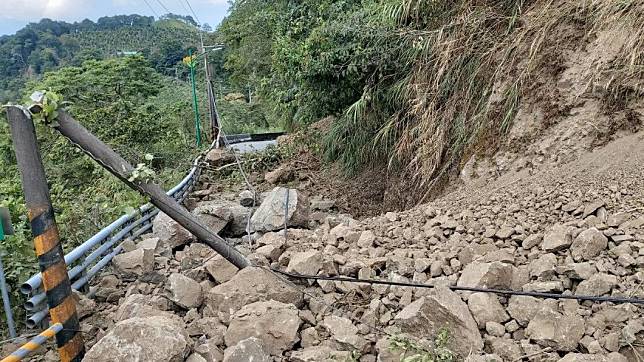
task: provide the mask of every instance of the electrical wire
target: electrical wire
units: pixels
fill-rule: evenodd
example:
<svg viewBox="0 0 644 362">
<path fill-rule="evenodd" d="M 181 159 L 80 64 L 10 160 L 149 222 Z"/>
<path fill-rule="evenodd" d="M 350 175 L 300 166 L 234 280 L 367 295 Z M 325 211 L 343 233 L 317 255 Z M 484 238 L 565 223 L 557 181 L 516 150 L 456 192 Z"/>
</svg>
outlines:
<svg viewBox="0 0 644 362">
<path fill-rule="evenodd" d="M 564 299 L 585 300 L 597 302 L 611 302 L 621 304 L 628 303 L 644 305 L 644 299 L 619 297 L 608 297 L 585 295 L 571 295 L 552 293 L 509 290 L 475 287 L 456 286 L 451 285 L 446 287 L 454 291 L 482 292 L 496 294 L 506 295 L 529 296 L 547 299 Z M 289 277 L 297 279 L 314 280 L 337 281 L 352 283 L 358 283 L 376 285 L 382 285 L 431 289 L 437 287 L 436 285 L 408 282 L 398 282 L 382 280 L 353 278 L 354 277 L 339 277 L 312 275 L 305 275 L 283 271 L 276 268 L 271 268 L 271 270 Z"/>
<path fill-rule="evenodd" d="M 187 4 L 190 11 L 194 17 L 196 22 L 198 23 L 199 27 L 201 27 L 201 23 L 198 18 L 191 5 L 189 1 L 190 0 L 185 0 L 186 4 Z"/>
<path fill-rule="evenodd" d="M 159 17 L 159 16 L 155 9 L 154 9 L 148 1 L 149 0 L 143 0 L 148 7 L 158 19 Z"/>
<path fill-rule="evenodd" d="M 156 0 L 159 5 L 166 11 L 166 14 L 171 14 L 171 12 L 165 5 L 161 0 Z"/>
</svg>

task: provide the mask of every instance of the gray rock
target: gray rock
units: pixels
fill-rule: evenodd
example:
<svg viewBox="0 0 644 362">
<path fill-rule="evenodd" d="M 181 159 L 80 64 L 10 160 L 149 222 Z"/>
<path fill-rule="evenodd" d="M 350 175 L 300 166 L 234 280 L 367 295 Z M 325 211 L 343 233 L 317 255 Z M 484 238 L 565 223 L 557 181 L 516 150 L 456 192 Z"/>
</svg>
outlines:
<svg viewBox="0 0 644 362">
<path fill-rule="evenodd" d="M 570 247 L 572 256 L 575 261 L 583 261 L 590 260 L 598 255 L 608 247 L 608 240 L 600 231 L 595 228 L 589 228 L 578 235 Z"/>
<path fill-rule="evenodd" d="M 489 263 L 473 262 L 465 267 L 457 283 L 458 286 L 495 288 L 506 289 L 511 286 L 513 269 L 511 265 L 506 263 L 498 262 Z"/>
<path fill-rule="evenodd" d="M 529 323 L 526 329 L 526 336 L 533 340 L 542 347 L 550 347 L 558 351 L 572 351 L 576 349 L 580 340 L 584 336 L 585 328 L 584 320 L 580 317 L 575 315 L 563 315 L 555 311 L 548 308 L 542 308 Z"/>
<path fill-rule="evenodd" d="M 121 278 L 130 279 L 139 277 L 154 270 L 154 252 L 151 250 L 138 249 L 133 251 L 119 254 L 114 257 L 112 261 L 116 272 L 118 273 Z"/>
<path fill-rule="evenodd" d="M 474 293 L 468 297 L 468 306 L 475 320 L 480 328 L 485 328 L 485 324 L 488 322 L 504 323 L 510 319 L 510 317 L 501 304 L 495 295 L 488 293 Z"/>
<path fill-rule="evenodd" d="M 358 335 L 358 328 L 349 319 L 332 315 L 325 318 L 322 324 L 330 334 L 334 341 L 336 341 L 342 348 L 339 349 L 351 351 L 364 351 L 369 344 L 365 339 Z"/>
<path fill-rule="evenodd" d="M 286 271 L 291 273 L 295 273 L 305 275 L 317 275 L 318 271 L 322 268 L 322 254 L 315 250 L 308 251 L 296 253 L 292 255 Z"/>
<path fill-rule="evenodd" d="M 543 239 L 543 235 L 541 234 L 531 234 L 524 239 L 522 243 L 522 247 L 526 250 L 528 250 L 540 244 L 542 244 L 541 243 Z"/>
<path fill-rule="evenodd" d="M 293 227 L 307 227 L 309 219 L 309 204 L 308 200 L 303 194 L 296 190 L 278 187 L 271 191 L 251 218 L 251 226 L 254 231 L 260 231 L 264 232 L 280 230 L 284 227 L 286 194 L 289 193 L 288 212 L 288 226 Z"/>
<path fill-rule="evenodd" d="M 230 209 L 230 204 L 226 202 L 212 201 L 198 203 L 196 208 L 192 212 L 192 214 L 198 217 L 210 230 L 216 234 L 219 234 L 233 219 L 232 211 Z"/>
<path fill-rule="evenodd" d="M 429 291 L 426 296 L 419 299 L 409 305 L 396 315 L 394 322 L 407 333 L 418 338 L 426 338 L 436 335 L 442 328 L 446 328 L 453 334 L 448 347 L 463 358 L 473 352 L 479 352 L 483 347 L 483 342 L 479 333 L 477 325 L 467 306 L 456 293 L 445 287 L 438 287 Z"/>
<path fill-rule="evenodd" d="M 532 320 L 541 307 L 541 301 L 536 298 L 528 296 L 511 296 L 508 303 L 507 311 L 510 315 L 513 318 L 522 326 L 527 326 L 528 322 Z"/>
<path fill-rule="evenodd" d="M 158 305 L 155 305 L 153 300 L 148 296 L 140 294 L 129 294 L 120 304 L 114 316 L 114 321 L 117 322 L 132 318 L 142 318 L 155 316 L 176 317 L 172 314 L 161 310 Z"/>
<path fill-rule="evenodd" d="M 554 252 L 566 249 L 572 244 L 572 233 L 575 228 L 558 224 L 553 226 L 549 231 L 545 233 L 542 244 L 542 249 L 548 252 Z"/>
<path fill-rule="evenodd" d="M 583 210 L 582 219 L 583 219 L 590 215 L 596 213 L 594 212 L 605 205 L 605 202 L 602 200 L 598 200 L 591 203 L 585 205 Z"/>
<path fill-rule="evenodd" d="M 289 282 L 264 269 L 255 267 L 248 267 L 241 270 L 229 281 L 214 287 L 207 293 L 204 311 L 204 315 L 210 315 L 219 317 L 224 322 L 228 321 L 229 317 L 243 306 L 261 300 L 274 300 L 286 303 L 291 303 L 297 306 L 301 305 L 303 298 L 302 294 Z"/>
<path fill-rule="evenodd" d="M 531 277 L 536 279 L 543 280 L 548 280 L 552 279 L 555 275 L 555 267 L 557 264 L 557 256 L 551 253 L 543 255 L 537 259 L 533 260 L 529 265 L 529 272 Z"/>
<path fill-rule="evenodd" d="M 624 356 L 618 353 L 611 353 L 607 355 L 595 354 L 569 353 L 562 358 L 556 362 L 628 362 L 628 359 Z"/>
<path fill-rule="evenodd" d="M 244 190 L 239 194 L 240 204 L 241 205 L 245 207 L 252 207 L 256 201 L 255 196 L 253 192 L 249 190 Z"/>
<path fill-rule="evenodd" d="M 217 345 L 223 342 L 217 342 L 219 341 L 210 340 L 206 340 L 195 345 L 194 351 L 204 358 L 208 362 L 221 362 L 223 359 L 223 352 Z"/>
<path fill-rule="evenodd" d="M 236 273 L 238 272 L 238 268 L 231 263 L 220 255 L 215 255 L 212 259 L 208 260 L 204 265 L 206 270 L 214 279 L 218 283 L 224 283 L 228 281 L 233 278 Z"/>
<path fill-rule="evenodd" d="M 118 323 L 86 353 L 85 360 L 96 362 L 128 361 L 173 362 L 183 362 L 190 352 L 192 341 L 180 323 L 175 319 L 158 316 L 143 318 L 131 318 Z"/>
<path fill-rule="evenodd" d="M 597 273 L 590 277 L 590 278 L 579 283 L 576 290 L 576 294 L 581 295 L 591 295 L 600 296 L 609 293 L 618 283 L 618 279 L 616 276 L 603 273 Z"/>
<path fill-rule="evenodd" d="M 235 345 L 226 349 L 224 353 L 224 362 L 246 362 L 250 361 L 257 362 L 271 362 L 272 360 L 269 353 L 266 352 L 261 340 L 255 337 L 251 337 L 240 341 Z"/>
<path fill-rule="evenodd" d="M 179 306 L 187 309 L 200 307 L 203 301 L 203 295 L 201 285 L 194 280 L 178 273 L 173 273 L 168 278 L 166 288 L 169 293 L 169 298 Z"/>
<path fill-rule="evenodd" d="M 362 248 L 369 248 L 373 247 L 374 241 L 375 243 L 376 238 L 375 234 L 370 230 L 366 230 L 361 233 L 359 238 L 357 242 L 358 246 Z"/>
<path fill-rule="evenodd" d="M 520 345 L 516 342 L 514 340 L 502 338 L 492 338 L 490 342 L 490 346 L 491 352 L 501 357 L 502 361 L 519 361 L 523 355 L 523 351 Z"/>
<path fill-rule="evenodd" d="M 155 218 L 153 222 L 153 234 L 158 238 L 162 245 L 162 248 L 171 249 L 192 242 L 196 240 L 192 234 L 163 212 L 160 212 Z"/>
<path fill-rule="evenodd" d="M 297 308 L 293 305 L 272 300 L 265 302 L 256 302 L 245 306 L 232 316 L 228 329 L 224 337 L 227 346 L 233 346 L 241 341 L 251 337 L 256 337 L 261 341 L 266 351 L 275 356 L 281 356 L 282 353 L 292 348 L 299 340 L 298 332 L 301 322 L 299 317 Z"/>
<path fill-rule="evenodd" d="M 344 351 L 337 351 L 328 346 L 314 346 L 305 348 L 302 350 L 294 351 L 291 355 L 290 360 L 294 362 L 324 362 L 347 361 L 350 356 L 350 352 Z"/>
</svg>

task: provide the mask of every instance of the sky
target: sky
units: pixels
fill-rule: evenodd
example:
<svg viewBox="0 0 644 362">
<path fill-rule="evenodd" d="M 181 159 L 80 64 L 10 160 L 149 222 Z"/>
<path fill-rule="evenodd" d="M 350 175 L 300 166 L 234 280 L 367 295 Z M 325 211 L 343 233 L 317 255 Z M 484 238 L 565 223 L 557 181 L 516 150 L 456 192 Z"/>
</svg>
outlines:
<svg viewBox="0 0 644 362">
<path fill-rule="evenodd" d="M 12 34 L 31 22 L 37 22 L 43 18 L 49 18 L 53 20 L 60 20 L 69 22 L 80 21 L 86 18 L 95 21 L 102 16 L 138 14 L 151 16 L 156 14 L 161 15 L 167 13 L 164 7 L 174 14 L 190 15 L 186 0 L 0 0 L 0 35 Z M 187 0 L 193 9 L 201 23 L 207 23 L 215 28 L 226 14 L 229 6 L 228 0 Z"/>
</svg>

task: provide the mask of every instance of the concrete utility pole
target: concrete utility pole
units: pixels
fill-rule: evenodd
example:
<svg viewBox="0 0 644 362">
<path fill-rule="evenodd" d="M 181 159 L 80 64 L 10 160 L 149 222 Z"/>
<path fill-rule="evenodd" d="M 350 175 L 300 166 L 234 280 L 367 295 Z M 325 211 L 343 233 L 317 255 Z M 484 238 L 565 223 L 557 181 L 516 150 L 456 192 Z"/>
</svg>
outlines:
<svg viewBox="0 0 644 362">
<path fill-rule="evenodd" d="M 91 133 L 75 120 L 64 110 L 58 110 L 57 124 L 53 128 L 102 166 L 131 188 L 150 198 L 151 203 L 194 235 L 202 242 L 209 246 L 234 265 L 240 269 L 250 266 L 249 261 L 238 251 L 217 234 L 213 232 L 198 219 L 171 197 L 167 195 L 161 187 L 151 181 L 141 180 L 129 181 L 130 176 L 134 170 L 131 164 Z"/>
<path fill-rule="evenodd" d="M 85 352 L 85 347 L 76 310 L 76 304 L 72 294 L 70 281 L 68 277 L 67 268 L 51 201 L 50 194 L 31 116 L 24 108 L 16 106 L 8 106 L 7 112 L 12 138 L 28 211 L 36 254 L 42 275 L 43 285 L 46 293 L 50 316 L 52 323 L 61 323 L 64 328 L 56 334 L 57 345 L 61 362 L 79 362 L 83 359 Z"/>
</svg>

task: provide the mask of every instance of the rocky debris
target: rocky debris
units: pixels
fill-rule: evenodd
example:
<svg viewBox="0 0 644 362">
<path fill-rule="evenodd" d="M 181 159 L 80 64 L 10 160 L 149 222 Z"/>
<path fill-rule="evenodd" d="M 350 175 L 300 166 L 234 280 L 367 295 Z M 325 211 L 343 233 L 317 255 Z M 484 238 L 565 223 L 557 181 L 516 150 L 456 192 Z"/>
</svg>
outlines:
<svg viewBox="0 0 644 362">
<path fill-rule="evenodd" d="M 302 322 L 298 314 L 298 309 L 292 304 L 286 304 L 273 300 L 268 301 L 251 303 L 243 307 L 232 316 L 229 326 L 224 337 L 226 345 L 233 346 L 237 344 L 241 341 L 251 337 L 255 337 L 261 341 L 266 351 L 275 356 L 281 356 L 283 352 L 292 348 L 299 340 L 298 332 L 301 322 Z"/>
<path fill-rule="evenodd" d="M 593 275 L 588 279 L 583 281 L 578 285 L 576 290 L 576 294 L 581 295 L 589 295 L 600 296 L 609 293 L 618 283 L 618 279 L 616 276 L 603 273 L 598 273 Z"/>
<path fill-rule="evenodd" d="M 213 233 L 218 234 L 232 221 L 233 217 L 229 203 L 224 203 L 216 201 L 206 201 L 198 204 L 192 212 L 192 214 L 198 217 Z"/>
<path fill-rule="evenodd" d="M 608 247 L 608 239 L 597 229 L 593 227 L 581 232 L 575 239 L 571 246 L 571 252 L 572 256 L 575 261 L 587 261 L 597 256 Z"/>
<path fill-rule="evenodd" d="M 407 333 L 417 338 L 424 338 L 437 335 L 442 328 L 446 328 L 452 333 L 449 348 L 463 357 L 467 356 L 471 353 L 476 353 L 482 350 L 483 344 L 477 325 L 467 306 L 456 293 L 445 287 L 438 287 L 433 289 L 425 296 L 413 302 L 396 315 L 394 319 L 395 324 Z"/>
<path fill-rule="evenodd" d="M 207 271 L 213 278 L 217 283 L 224 283 L 228 281 L 233 278 L 238 271 L 238 268 L 231 263 L 222 256 L 217 254 L 207 261 L 204 266 Z"/>
<path fill-rule="evenodd" d="M 554 252 L 567 249 L 572 243 L 572 234 L 574 227 L 558 224 L 554 226 L 547 232 L 545 234 L 541 245 L 543 250 L 547 252 Z"/>
<path fill-rule="evenodd" d="M 154 251 L 147 249 L 139 249 L 119 254 L 114 257 L 112 261 L 116 272 L 118 273 L 121 278 L 129 279 L 143 276 L 144 274 L 152 272 L 154 269 Z"/>
<path fill-rule="evenodd" d="M 579 342 L 585 334 L 585 325 L 584 321 L 581 317 L 574 315 L 563 315 L 556 311 L 548 307 L 544 307 L 538 311 L 534 317 L 529 323 L 526 329 L 526 336 L 533 340 L 538 344 L 544 347 L 550 347 L 558 351 L 571 351 L 576 350 Z"/>
<path fill-rule="evenodd" d="M 466 266 L 462 272 L 457 284 L 458 286 L 479 287 L 502 289 L 508 289 L 511 285 L 513 269 L 511 265 L 496 261 L 498 262 L 488 263 L 474 262 Z"/>
<path fill-rule="evenodd" d="M 504 323 L 508 321 L 510 317 L 495 295 L 488 293 L 474 293 L 468 297 L 467 304 L 475 320 L 480 328 L 485 328 L 488 322 Z"/>
<path fill-rule="evenodd" d="M 245 305 L 259 301 L 275 300 L 284 303 L 289 303 L 299 306 L 302 304 L 303 298 L 302 294 L 285 280 L 262 268 L 256 267 L 247 267 L 238 272 L 233 278 L 222 284 L 215 286 L 207 293 L 205 303 L 204 314 L 219 317 L 222 321 L 227 322 L 232 314 L 239 310 Z"/>
<path fill-rule="evenodd" d="M 294 362 L 323 362 L 346 361 L 350 358 L 351 354 L 347 351 L 337 351 L 327 346 L 315 346 L 311 347 L 308 347 L 298 351 L 293 352 L 290 359 Z"/>
<path fill-rule="evenodd" d="M 240 341 L 233 346 L 226 349 L 224 353 L 223 362 L 245 362 L 249 361 L 258 362 L 271 362 L 272 360 L 269 354 L 264 350 L 263 343 L 259 338 L 251 337 Z"/>
<path fill-rule="evenodd" d="M 174 317 L 174 315 L 163 310 L 161 305 L 158 302 L 158 300 L 153 299 L 148 296 L 140 294 L 130 294 L 121 302 L 114 315 L 114 321 L 118 322 L 133 318 L 142 318 L 156 316 L 164 316 L 169 318 Z"/>
<path fill-rule="evenodd" d="M 230 163 L 235 162 L 235 158 L 233 154 L 228 150 L 221 148 L 214 148 L 207 153 L 205 160 L 213 166 L 222 166 Z"/>
<path fill-rule="evenodd" d="M 286 205 L 286 193 L 289 193 L 287 222 L 289 227 L 304 227 L 308 226 L 309 218 L 309 201 L 302 193 L 294 189 L 289 189 L 278 187 L 270 192 L 253 215 L 251 219 L 251 226 L 254 231 L 266 232 L 279 230 L 284 228 Z"/>
<path fill-rule="evenodd" d="M 166 214 L 162 212 L 160 212 L 155 218 L 153 222 L 153 233 L 159 240 L 163 244 L 162 248 L 168 248 L 171 250 L 175 248 L 189 243 L 195 240 L 194 236 L 187 230 L 180 225 Z"/>
<path fill-rule="evenodd" d="M 334 341 L 338 343 L 340 347 L 339 350 L 365 352 L 368 345 L 368 342 L 362 337 L 358 335 L 359 329 L 349 319 L 333 315 L 330 315 L 325 318 L 322 325 L 329 333 Z"/>
<path fill-rule="evenodd" d="M 186 309 L 195 308 L 201 306 L 203 299 L 202 287 L 199 283 L 179 273 L 173 273 L 168 278 L 166 287 L 169 293 L 169 299 L 171 300 L 179 306 Z"/>
<path fill-rule="evenodd" d="M 96 302 L 93 300 L 87 297 L 81 293 L 73 289 L 73 297 L 76 303 L 76 308 L 78 319 L 82 319 L 87 316 L 92 314 L 94 309 L 96 308 Z"/>
<path fill-rule="evenodd" d="M 309 251 L 297 253 L 291 256 L 288 266 L 286 270 L 287 272 L 300 274 L 305 275 L 317 275 L 318 271 L 322 268 L 322 255 L 320 252 L 313 250 L 314 251 Z"/>
<path fill-rule="evenodd" d="M 252 191 L 248 190 L 243 190 L 239 195 L 239 202 L 241 206 L 247 207 L 251 207 L 255 205 L 256 201 L 255 195 Z"/>
<path fill-rule="evenodd" d="M 264 179 L 269 183 L 275 185 L 281 183 L 286 183 L 292 180 L 295 176 L 293 171 L 289 165 L 282 165 L 275 169 L 275 170 L 265 173 Z"/>
<path fill-rule="evenodd" d="M 192 341 L 183 328 L 175 319 L 159 316 L 153 316 L 144 318 L 131 318 L 118 323 L 86 353 L 84 360 L 100 362 L 122 361 L 179 362 L 183 361 L 188 355 L 192 346 Z"/>
</svg>

